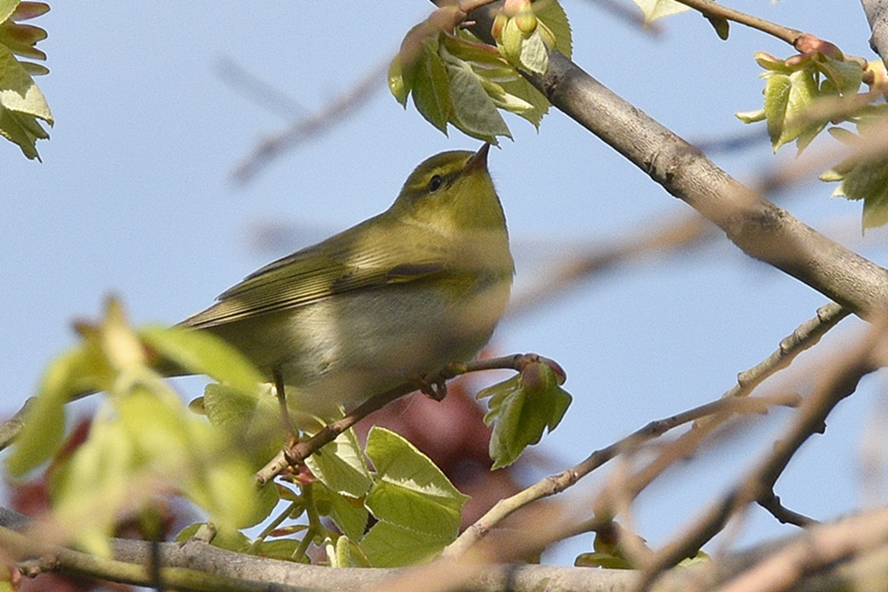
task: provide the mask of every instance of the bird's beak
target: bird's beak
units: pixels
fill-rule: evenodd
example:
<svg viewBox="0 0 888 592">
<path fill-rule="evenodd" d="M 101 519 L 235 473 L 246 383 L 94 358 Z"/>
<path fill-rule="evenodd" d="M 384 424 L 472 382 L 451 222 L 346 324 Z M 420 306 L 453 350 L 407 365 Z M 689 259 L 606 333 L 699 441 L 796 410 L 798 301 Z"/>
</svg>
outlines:
<svg viewBox="0 0 888 592">
<path fill-rule="evenodd" d="M 490 143 L 484 143 L 480 149 L 472 156 L 466 164 L 463 170 L 463 174 L 470 173 L 477 170 L 486 169 L 487 167 L 487 158 L 490 146 Z"/>
</svg>

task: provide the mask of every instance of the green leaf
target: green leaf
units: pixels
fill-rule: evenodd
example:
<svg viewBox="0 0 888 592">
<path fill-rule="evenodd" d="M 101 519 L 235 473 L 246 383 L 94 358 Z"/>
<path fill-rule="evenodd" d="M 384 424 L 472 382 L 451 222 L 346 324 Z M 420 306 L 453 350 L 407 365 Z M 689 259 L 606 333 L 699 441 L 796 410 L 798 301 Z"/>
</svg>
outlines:
<svg viewBox="0 0 888 592">
<path fill-rule="evenodd" d="M 397 567 L 428 562 L 436 556 L 452 541 L 454 537 L 445 537 L 413 530 L 407 527 L 386 522 L 377 522 L 361 541 L 360 546 L 373 567 Z"/>
<path fill-rule="evenodd" d="M 766 120 L 766 114 L 764 109 L 760 109 L 755 111 L 741 112 L 735 112 L 735 116 L 743 122 L 748 124 Z"/>
<path fill-rule="evenodd" d="M 421 52 L 412 68 L 412 77 L 411 88 L 414 105 L 424 118 L 441 131 L 447 134 L 447 123 L 450 119 L 453 111 L 453 102 L 450 95 L 450 84 L 446 67 L 438 54 L 438 38 L 428 37 L 422 41 Z"/>
<path fill-rule="evenodd" d="M 373 483 L 357 438 L 353 430 L 349 428 L 335 439 L 307 458 L 305 462 L 314 476 L 334 492 L 351 497 L 355 499 L 363 497 L 370 489 Z"/>
<path fill-rule="evenodd" d="M 454 66 L 462 67 L 467 64 L 496 108 L 509 111 L 523 117 L 537 126 L 547 111 L 550 105 L 546 97 L 530 84 L 511 63 L 504 59 L 496 49 L 479 41 L 466 31 L 462 31 L 456 36 L 446 36 L 442 38 L 443 47 Z"/>
<path fill-rule="evenodd" d="M 196 503 L 213 516 L 214 523 L 235 528 L 251 525 L 265 516 L 255 508 L 259 495 L 251 469 L 225 435 L 190 413 L 172 393 L 168 397 L 146 392 L 137 391 L 116 402 L 117 419 L 126 429 L 128 437 L 137 453 L 133 469 L 155 473 L 162 483 L 173 484 Z M 276 502 L 275 488 L 267 488 L 273 495 Z"/>
<path fill-rule="evenodd" d="M 300 545 L 300 541 L 292 538 L 287 538 L 283 539 L 263 541 L 254 549 L 254 554 L 261 557 L 286 561 L 292 561 L 294 556 L 298 550 Z"/>
<path fill-rule="evenodd" d="M 40 13 L 40 7 L 49 7 L 39 3 L 21 3 L 16 0 L 4 0 L 0 5 L 0 135 L 17 144 L 25 156 L 31 159 L 40 158 L 36 149 L 36 140 L 50 137 L 36 120 L 41 119 L 52 125 L 53 119 L 45 98 L 30 75 L 47 72 L 45 67 L 19 61 L 14 54 L 45 60 L 45 54 L 33 46 L 45 37 L 47 33 L 38 27 L 17 24 L 14 20 L 28 18 Z"/>
<path fill-rule="evenodd" d="M 730 28 L 729 26 L 729 22 L 726 18 L 720 17 L 714 17 L 709 15 L 705 15 L 706 18 L 712 26 L 721 40 L 728 40 Z"/>
<path fill-rule="evenodd" d="M 328 555 L 331 567 L 371 567 L 362 549 L 352 540 L 347 536 L 343 535 L 336 539 L 333 553 Z"/>
<path fill-rule="evenodd" d="M 494 469 L 507 466 L 515 462 L 526 447 L 540 441 L 544 430 L 552 431 L 559 423 L 573 398 L 559 386 L 557 375 L 547 363 L 541 361 L 529 365 L 519 374 L 508 380 L 483 390 L 476 396 L 480 399 L 490 397 L 489 410 L 484 419 L 485 423 L 494 425 L 489 447 Z"/>
<path fill-rule="evenodd" d="M 609 569 L 633 569 L 634 567 L 624 555 L 620 554 L 616 555 L 607 553 L 596 552 L 590 553 L 583 553 L 576 557 L 574 563 L 574 567 L 593 567 Z"/>
<path fill-rule="evenodd" d="M 9 21 L 0 24 L 0 44 L 4 45 L 14 54 L 28 58 L 42 60 L 46 60 L 46 54 L 35 47 L 36 43 L 43 40 L 47 37 L 46 31 L 38 27 L 30 25 L 23 25 Z"/>
<path fill-rule="evenodd" d="M 178 326 L 174 327 L 146 327 L 139 331 L 140 338 L 164 358 L 190 373 L 207 375 L 222 383 L 228 384 L 247 392 L 255 391 L 257 384 L 265 382 L 265 378 L 238 350 L 220 338 L 206 331 L 198 331 Z"/>
<path fill-rule="evenodd" d="M 0 0 L 0 23 L 7 21 L 11 16 L 19 4 L 21 0 Z"/>
<path fill-rule="evenodd" d="M 458 66 L 448 62 L 447 69 L 451 82 L 451 94 L 453 101 L 453 116 L 452 123 L 467 135 L 498 145 L 497 136 L 511 137 L 508 127 L 494 104 L 481 84 L 479 79 L 468 65 Z"/>
<path fill-rule="evenodd" d="M 816 67 L 835 84 L 836 92 L 843 96 L 853 95 L 858 91 L 862 82 L 863 72 L 863 68 L 857 61 L 836 59 L 825 55 L 822 55 L 820 60 L 815 62 Z"/>
<path fill-rule="evenodd" d="M 764 108 L 767 119 L 769 135 L 775 152 L 783 145 L 797 139 L 800 151 L 825 127 L 826 121 L 810 119 L 806 114 L 818 92 L 817 84 L 813 68 L 803 68 L 788 75 L 772 73 L 767 77 Z"/>
<path fill-rule="evenodd" d="M 863 200 L 862 229 L 874 228 L 888 224 L 888 157 L 867 160 L 846 162 L 821 176 L 822 180 L 841 180 L 841 184 L 834 191 L 833 196 L 845 197 L 850 200 Z"/>
<path fill-rule="evenodd" d="M 548 69 L 548 51 L 540 33 L 540 27 L 522 42 L 520 49 L 520 56 L 519 60 L 524 69 L 530 72 L 540 74 L 545 74 Z"/>
<path fill-rule="evenodd" d="M 374 566 L 404 565 L 429 558 L 455 539 L 459 527 L 461 507 L 468 498 L 457 490 L 434 463 L 402 437 L 384 428 L 373 427 L 368 435 L 366 453 L 377 469 L 377 480 L 367 497 L 365 505 L 379 521 L 361 541 L 361 546 Z"/>
<path fill-rule="evenodd" d="M 26 156 L 31 159 L 37 159 L 36 140 L 49 138 L 48 134 L 35 119 L 42 119 L 52 124 L 52 117 L 44 97 L 25 68 L 15 58 L 7 47 L 0 45 L 0 135 L 17 144 Z"/>
<path fill-rule="evenodd" d="M 570 59 L 572 52 L 572 35 L 570 26 L 567 15 L 560 3 L 554 0 L 552 1 L 540 2 L 534 6 L 534 11 L 537 17 L 551 32 L 555 39 L 555 49 Z"/>
<path fill-rule="evenodd" d="M 439 468 L 424 454 L 403 437 L 394 432 L 374 425 L 368 434 L 366 452 L 377 471 L 377 481 L 375 487 L 384 484 L 393 486 L 411 494 L 416 494 L 441 507 L 444 513 L 454 518 L 453 524 L 458 526 L 459 512 L 468 497 L 458 491 Z M 398 521 L 400 516 L 404 516 L 403 508 L 381 507 L 374 509 L 374 514 L 377 518 L 392 521 Z M 448 527 L 439 531 L 443 533 L 450 532 Z M 434 526 L 433 530 L 438 530 L 439 526 Z"/>
<path fill-rule="evenodd" d="M 340 494 L 331 490 L 321 482 L 314 485 L 314 497 L 316 505 L 320 502 L 329 501 L 329 515 L 343 533 L 357 541 L 365 532 L 369 517 L 369 511 L 363 506 L 363 501 Z"/>
<path fill-rule="evenodd" d="M 39 155 L 36 149 L 36 141 L 42 139 L 48 139 L 49 135 L 39 124 L 34 117 L 17 113 L 9 110 L 0 105 L 0 135 L 19 146 L 25 156 L 30 159 L 39 159 Z"/>
<path fill-rule="evenodd" d="M 231 386 L 213 383 L 206 386 L 203 399 L 204 410 L 210 423 L 231 437 L 235 446 L 248 458 L 254 470 L 261 468 L 280 450 L 284 442 L 284 434 L 278 401 L 270 385 L 266 385 L 258 391 L 255 389 L 249 392 Z"/>
<path fill-rule="evenodd" d="M 769 72 L 762 73 L 762 77 L 766 77 L 770 75 L 771 71 L 781 73 L 788 74 L 796 70 L 795 68 L 788 66 L 785 60 L 776 57 L 765 52 L 756 52 L 754 55 L 754 59 L 759 66 Z"/>
<path fill-rule="evenodd" d="M 712 558 L 705 552 L 700 549 L 694 557 L 687 557 L 677 564 L 677 568 L 693 568 L 698 567 L 702 564 L 711 564 Z"/>
<path fill-rule="evenodd" d="M 77 347 L 66 352 L 53 361 L 44 374 L 36 397 L 32 402 L 24 417 L 24 426 L 6 462 L 7 469 L 12 476 L 21 476 L 45 462 L 57 452 L 64 438 L 65 418 L 64 406 L 77 390 L 77 386 L 82 380 L 95 372 L 95 361 L 83 347 Z"/>
<path fill-rule="evenodd" d="M 144 495 L 139 500 L 127 486 L 129 469 L 132 464 L 135 453 L 122 424 L 108 420 L 109 411 L 106 406 L 100 409 L 90 431 L 89 438 L 51 476 L 50 491 L 53 502 L 53 513 L 60 535 L 76 542 L 90 552 L 106 557 L 111 553 L 107 538 L 111 535 L 116 518 L 116 513 L 122 509 L 124 499 L 133 503 L 130 507 L 139 507 L 151 494 L 145 486 L 137 490 Z"/>
<path fill-rule="evenodd" d="M 646 25 L 658 19 L 684 12 L 691 8 L 674 0 L 633 0 L 637 6 L 641 9 L 644 17 L 644 24 Z"/>
<path fill-rule="evenodd" d="M 401 60 L 400 55 L 397 55 L 392 61 L 389 68 L 387 78 L 390 92 L 402 106 L 406 107 L 406 103 L 410 90 L 405 81 L 402 73 Z"/>
<path fill-rule="evenodd" d="M 54 474 L 51 488 L 55 519 L 68 537 L 93 552 L 105 555 L 109 552 L 107 541 L 119 516 L 138 512 L 172 491 L 180 491 L 206 511 L 220 528 L 238 528 L 260 521 L 267 512 L 267 498 L 260 498 L 250 468 L 234 449 L 226 446 L 223 438 L 202 420 L 190 414 L 171 391 L 162 395 L 139 387 L 128 394 L 106 399 L 96 414 L 89 437 Z"/>
</svg>

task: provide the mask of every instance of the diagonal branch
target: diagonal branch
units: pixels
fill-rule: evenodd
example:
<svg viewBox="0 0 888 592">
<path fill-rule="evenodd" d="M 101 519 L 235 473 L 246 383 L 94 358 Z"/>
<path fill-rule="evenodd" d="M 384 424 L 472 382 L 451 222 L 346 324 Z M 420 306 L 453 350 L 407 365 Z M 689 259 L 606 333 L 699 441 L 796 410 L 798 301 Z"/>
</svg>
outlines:
<svg viewBox="0 0 888 592">
<path fill-rule="evenodd" d="M 872 32 L 870 43 L 871 48 L 875 51 L 882 57 L 883 61 L 888 57 L 888 1 L 884 0 L 860 0 Z"/>
<path fill-rule="evenodd" d="M 647 589 L 662 572 L 699 548 L 721 530 L 731 517 L 751 503 L 767 499 L 773 495 L 773 486 L 799 448 L 812 435 L 823 431 L 827 417 L 839 402 L 854 392 L 862 378 L 884 364 L 888 338 L 883 326 L 877 326 L 850 352 L 836 361 L 810 395 L 805 399 L 783 438 L 776 443 L 772 451 L 763 459 L 720 500 L 701 515 L 690 528 L 684 529 L 681 535 L 658 551 L 642 571 L 641 589 Z"/>
<path fill-rule="evenodd" d="M 682 200 L 724 231 L 728 238 L 748 255 L 772 265 L 864 317 L 888 308 L 888 271 L 817 232 L 719 168 L 698 149 L 605 87 L 565 56 L 556 51 L 551 51 L 548 72 L 544 75 L 524 74 L 530 83 L 544 94 L 552 104 L 609 145 L 647 174 L 673 196 Z M 489 10 L 479 10 L 468 16 L 474 23 L 470 30 L 486 42 L 491 43 Z"/>
</svg>

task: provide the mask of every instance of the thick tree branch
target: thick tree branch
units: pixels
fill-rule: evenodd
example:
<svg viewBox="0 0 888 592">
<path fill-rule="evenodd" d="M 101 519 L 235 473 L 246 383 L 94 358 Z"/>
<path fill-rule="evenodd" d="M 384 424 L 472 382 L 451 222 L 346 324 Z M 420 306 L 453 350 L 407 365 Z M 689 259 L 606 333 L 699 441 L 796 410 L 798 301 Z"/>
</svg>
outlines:
<svg viewBox="0 0 888 592">
<path fill-rule="evenodd" d="M 518 566 L 441 562 L 429 567 L 439 572 L 439 577 L 432 581 L 426 580 L 427 572 L 408 569 L 352 568 L 334 569 L 231 552 L 194 540 L 183 543 L 161 543 L 159 547 L 161 579 L 166 587 L 176 590 L 296 592 L 311 590 L 358 590 L 377 589 L 391 591 L 419 576 L 424 579 L 410 589 L 437 590 L 456 589 L 486 592 L 512 591 L 517 592 L 538 590 L 542 584 L 549 591 L 607 589 L 617 592 L 627 590 L 637 575 L 625 571 L 613 570 L 594 570 L 534 565 Z M 141 541 L 116 539 L 112 540 L 113 558 L 105 559 L 63 547 L 45 544 L 24 532 L 12 529 L 26 529 L 31 520 L 15 512 L 0 508 L 0 548 L 12 559 L 18 562 L 25 575 L 36 576 L 44 572 L 57 572 L 153 587 L 154 583 L 145 567 L 149 562 L 152 544 Z"/>
<path fill-rule="evenodd" d="M 730 240 L 748 255 L 777 267 L 835 301 L 847 306 L 859 315 L 866 316 L 888 309 L 888 271 L 818 233 L 738 181 L 718 167 L 699 150 L 608 89 L 559 52 L 550 53 L 549 68 L 546 75 L 526 75 L 527 79 L 549 99 L 551 103 L 624 156 L 674 196 L 685 202 L 722 229 Z M 491 42 L 489 13 L 483 9 L 470 14 L 469 19 L 475 22 L 472 31 L 487 42 Z"/>
<path fill-rule="evenodd" d="M 888 0 L 861 0 L 862 5 L 872 32 L 870 43 L 871 48 L 885 61 L 888 54 Z"/>
<path fill-rule="evenodd" d="M 554 104 L 625 156 L 676 197 L 681 199 L 723 230 L 730 240 L 750 256 L 769 263 L 863 316 L 888 308 L 888 271 L 878 266 L 818 233 L 728 175 L 695 148 L 601 85 L 566 58 L 555 52 L 550 61 L 549 73 L 544 77 L 530 77 L 535 86 L 546 93 Z"/>
</svg>

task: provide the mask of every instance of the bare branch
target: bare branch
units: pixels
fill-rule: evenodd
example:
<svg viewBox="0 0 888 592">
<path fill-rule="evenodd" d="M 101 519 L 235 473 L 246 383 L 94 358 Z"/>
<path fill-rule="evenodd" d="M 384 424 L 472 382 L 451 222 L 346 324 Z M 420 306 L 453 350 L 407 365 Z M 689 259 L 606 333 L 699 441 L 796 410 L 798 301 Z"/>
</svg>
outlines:
<svg viewBox="0 0 888 592">
<path fill-rule="evenodd" d="M 862 5 L 872 32 L 870 40 L 870 45 L 873 50 L 881 56 L 884 62 L 888 56 L 888 1 L 884 0 L 861 0 Z"/>
<path fill-rule="evenodd" d="M 757 500 L 758 505 L 766 510 L 782 523 L 787 524 L 792 524 L 803 528 L 819 523 L 818 521 L 791 510 L 782 505 L 780 498 L 772 492 L 761 499 Z"/>
<path fill-rule="evenodd" d="M 511 514 L 535 501 L 561 492 L 576 484 L 579 480 L 619 455 L 637 450 L 642 444 L 658 437 L 677 427 L 711 415 L 743 413 L 758 413 L 772 405 L 794 405 L 799 399 L 792 395 L 751 399 L 723 398 L 670 417 L 653 421 L 635 432 L 604 448 L 596 451 L 576 465 L 555 475 L 549 476 L 516 494 L 499 502 L 458 537 L 443 553 L 443 557 L 462 557 L 469 548 L 489 533 L 491 529 Z M 562 538 L 597 529 L 603 522 L 599 517 L 575 526 L 568 532 L 560 532 L 558 536 Z M 548 544 L 554 541 L 544 541 Z"/>
<path fill-rule="evenodd" d="M 753 567 L 747 570 L 720 588 L 718 592 L 743 592 L 751 590 L 768 590 L 774 592 L 792 589 L 811 574 L 829 568 L 834 568 L 838 562 L 864 556 L 873 549 L 883 549 L 888 541 L 888 509 L 880 509 L 844 519 L 836 523 L 816 526 L 798 538 L 786 544 Z M 868 580 L 872 583 L 880 580 L 878 576 Z M 880 572 L 884 575 L 884 556 Z M 837 585 L 835 589 L 846 589 Z"/>
<path fill-rule="evenodd" d="M 281 132 L 263 139 L 241 163 L 236 166 L 232 175 L 237 183 L 246 183 L 263 167 L 292 147 L 323 132 L 352 114 L 359 108 L 366 104 L 375 91 L 381 88 L 388 65 L 388 59 L 382 64 L 374 67 L 347 92 L 333 101 L 316 113 L 293 123 Z"/>
<path fill-rule="evenodd" d="M 742 12 L 728 7 L 723 4 L 717 4 L 709 0 L 676 0 L 679 2 L 699 12 L 708 18 L 723 19 L 745 25 L 773 36 L 795 46 L 798 39 L 803 33 L 798 30 L 792 29 Z"/>
<path fill-rule="evenodd" d="M 430 568 L 440 577 L 406 589 L 441 590 L 452 584 L 461 584 L 459 588 L 481 592 L 532 592 L 545 582 L 547 590 L 599 589 L 605 587 L 616 592 L 625 591 L 636 575 L 622 570 L 597 570 L 531 565 L 520 566 L 480 564 L 476 562 L 439 562 L 421 570 L 369 568 L 332 568 L 271 559 L 223 550 L 199 541 L 190 540 L 184 543 L 162 543 L 158 545 L 161 579 L 169 589 L 196 591 L 247 591 L 301 592 L 308 590 L 348 590 L 377 588 L 392 591 L 418 577 L 428 577 Z M 63 547 L 41 543 L 37 538 L 9 529 L 14 523 L 16 528 L 26 528 L 29 520 L 17 513 L 0 508 L 0 546 L 26 575 L 34 576 L 46 572 L 58 572 L 150 587 L 153 582 L 146 568 L 151 552 L 151 544 L 142 541 L 112 539 L 113 559 L 102 558 Z"/>
<path fill-rule="evenodd" d="M 850 314 L 850 310 L 835 303 L 828 303 L 817 310 L 817 316 L 805 322 L 795 329 L 792 334 L 780 341 L 779 348 L 759 364 L 738 374 L 737 385 L 725 394 L 725 396 L 743 396 L 751 392 L 766 379 L 782 369 L 788 367 L 795 358 L 803 351 L 817 344 L 823 335 Z"/>
<path fill-rule="evenodd" d="M 776 443 L 772 451 L 763 459 L 724 496 L 679 536 L 656 553 L 652 562 L 643 568 L 640 589 L 647 589 L 659 574 L 685 557 L 693 554 L 707 541 L 720 531 L 731 517 L 749 504 L 772 495 L 774 483 L 801 445 L 813 434 L 822 432 L 828 415 L 840 401 L 854 392 L 860 380 L 882 364 L 888 338 L 883 327 L 876 327 L 853 350 L 842 356 L 825 372 L 816 388 L 803 402 L 783 438 Z"/>
</svg>

